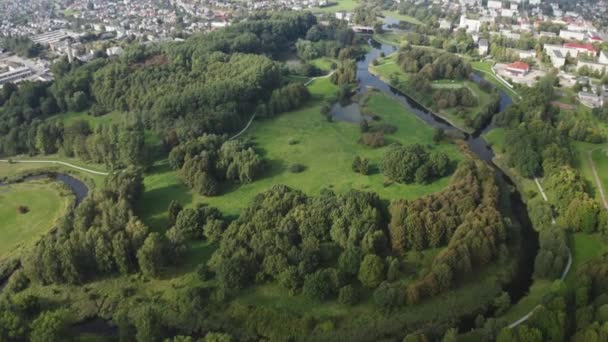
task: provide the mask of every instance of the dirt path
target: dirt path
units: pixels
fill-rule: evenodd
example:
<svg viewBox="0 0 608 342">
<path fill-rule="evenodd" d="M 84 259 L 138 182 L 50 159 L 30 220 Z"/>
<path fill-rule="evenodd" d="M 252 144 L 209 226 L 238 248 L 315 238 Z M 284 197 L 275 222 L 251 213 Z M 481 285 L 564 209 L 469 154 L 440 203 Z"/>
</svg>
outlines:
<svg viewBox="0 0 608 342">
<path fill-rule="evenodd" d="M 608 202 L 605 195 L 604 188 L 602 184 L 596 169 L 595 164 L 592 157 L 592 153 L 598 149 L 601 149 L 599 148 L 595 148 L 597 149 L 589 150 L 588 153 L 588 160 L 591 166 L 592 171 L 596 185 L 599 191 L 601 199 L 605 209 L 608 210 Z"/>
<path fill-rule="evenodd" d="M 97 175 L 107 176 L 110 173 L 97 171 L 78 166 L 68 163 L 60 161 L 50 160 L 0 160 L 0 162 L 9 163 L 36 163 L 57 164 L 62 165 L 82 171 Z"/>
</svg>

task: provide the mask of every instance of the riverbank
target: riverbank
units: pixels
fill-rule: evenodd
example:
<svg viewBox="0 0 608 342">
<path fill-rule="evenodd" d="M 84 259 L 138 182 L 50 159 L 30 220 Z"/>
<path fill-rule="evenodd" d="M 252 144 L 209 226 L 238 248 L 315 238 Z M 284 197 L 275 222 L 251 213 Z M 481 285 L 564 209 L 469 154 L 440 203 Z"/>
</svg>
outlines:
<svg viewBox="0 0 608 342">
<path fill-rule="evenodd" d="M 444 120 L 455 128 L 468 134 L 472 134 L 484 126 L 486 122 L 477 123 L 478 120 L 484 121 L 488 121 L 492 118 L 482 118 L 480 117 L 487 107 L 491 102 L 491 94 L 483 91 L 477 83 L 469 80 L 460 81 L 446 80 L 441 80 L 430 83 L 435 92 L 444 89 L 448 89 L 467 88 L 476 99 L 477 103 L 475 106 L 458 108 L 447 108 L 440 110 L 433 110 L 426 104 L 433 101 L 431 93 L 424 98 L 419 94 L 409 91 L 403 87 L 395 88 L 404 95 L 410 98 L 427 111 L 430 112 Z M 395 53 L 377 61 L 376 66 L 372 62 L 368 67 L 368 71 L 374 76 L 378 78 L 385 83 L 391 85 L 391 77 L 400 83 L 404 83 L 408 81 L 407 75 L 401 71 L 395 62 Z"/>
</svg>

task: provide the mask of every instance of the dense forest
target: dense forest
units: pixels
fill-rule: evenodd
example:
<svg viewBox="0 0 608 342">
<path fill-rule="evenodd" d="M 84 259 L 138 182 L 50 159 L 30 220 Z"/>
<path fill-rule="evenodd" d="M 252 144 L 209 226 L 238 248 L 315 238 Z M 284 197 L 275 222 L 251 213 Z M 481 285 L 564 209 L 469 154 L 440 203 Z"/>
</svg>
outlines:
<svg viewBox="0 0 608 342">
<path fill-rule="evenodd" d="M 56 79 L 53 83 L 24 83 L 18 88 L 10 84 L 2 88 L 0 99 L 0 155 L 55 153 L 64 142 L 62 129 L 57 127 L 45 127 L 53 124 L 39 122 L 58 112 L 89 110 L 91 115 L 101 115 L 111 111 L 136 113 L 144 127 L 156 131 L 172 145 L 208 133 L 222 134 L 236 131 L 255 113 L 265 117 L 296 107 L 308 98 L 308 92 L 301 86 L 285 84 L 280 65 L 270 58 L 289 48 L 296 40 L 305 36 L 317 19 L 309 13 L 261 14 L 223 30 L 190 38 L 184 42 L 161 45 L 132 45 L 121 58 L 114 60 L 99 58 L 85 65 L 69 64 L 65 60 L 52 66 Z M 51 138 L 43 143 L 49 148 L 37 148 L 35 142 L 37 135 Z M 37 134 L 40 129 L 49 133 Z M 98 162 L 102 158 L 91 158 Z"/>
</svg>

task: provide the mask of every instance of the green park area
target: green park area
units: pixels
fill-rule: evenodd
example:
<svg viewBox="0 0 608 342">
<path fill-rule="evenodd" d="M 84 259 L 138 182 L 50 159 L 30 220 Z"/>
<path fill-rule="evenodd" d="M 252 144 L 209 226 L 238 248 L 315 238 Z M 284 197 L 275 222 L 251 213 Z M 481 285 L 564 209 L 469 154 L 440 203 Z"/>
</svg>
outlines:
<svg viewBox="0 0 608 342">
<path fill-rule="evenodd" d="M 329 0 L 327 6 L 312 8 L 312 11 L 318 13 L 332 13 L 342 11 L 353 11 L 360 3 L 356 0 Z"/>
<path fill-rule="evenodd" d="M 405 14 L 401 14 L 397 11 L 383 11 L 382 14 L 386 17 L 406 22 L 417 25 L 423 25 L 423 23 L 418 19 L 414 17 Z"/>
<path fill-rule="evenodd" d="M 326 77 L 313 81 L 308 87 L 314 98 L 304 108 L 281 114 L 274 119 L 255 121 L 244 137 L 252 140 L 268 162 L 265 176 L 254 182 L 229 189 L 219 197 L 203 197 L 192 193 L 180 180 L 177 173 L 161 162 L 152 168 L 145 178 L 146 191 L 141 205 L 144 221 L 154 227 L 161 226 L 166 222 L 167 208 L 171 199 L 175 199 L 184 205 L 202 202 L 217 207 L 228 215 L 235 215 L 248 205 L 255 195 L 270 188 L 276 184 L 284 184 L 303 191 L 310 195 L 316 195 L 325 187 L 342 193 L 351 189 L 375 191 L 384 199 L 405 198 L 409 200 L 442 190 L 450 181 L 449 176 L 428 184 L 388 184 L 379 169 L 382 157 L 387 147 L 373 148 L 360 144 L 361 131 L 358 124 L 343 122 L 329 122 L 321 113 L 321 107 L 325 99 L 333 95 L 337 88 Z M 366 101 L 364 111 L 375 114 L 381 119 L 378 123 L 386 123 L 396 127 L 396 132 L 386 135 L 387 145 L 394 143 L 410 144 L 417 143 L 430 145 L 433 150 L 446 152 L 452 161 L 462 159 L 456 145 L 446 142 L 436 145 L 432 139 L 434 130 L 400 105 L 396 100 L 378 92 L 372 92 Z M 371 163 L 372 171 L 367 177 L 353 172 L 351 166 L 355 156 L 367 157 Z M 305 166 L 302 173 L 291 173 L 290 167 L 297 164 Z"/>
<path fill-rule="evenodd" d="M 378 60 L 377 64 L 369 67 L 371 73 L 388 83 L 398 84 L 398 88 L 416 101 L 462 130 L 470 132 L 475 131 L 471 124 L 475 119 L 491 101 L 491 95 L 481 89 L 477 83 L 467 80 L 438 80 L 430 82 L 433 90 L 430 94 L 417 92 L 408 85 L 410 74 L 403 72 L 396 62 L 397 54 L 392 54 Z M 461 88 L 467 88 L 473 95 L 476 99 L 476 105 L 469 107 L 451 107 L 439 109 L 434 107 L 435 102 L 433 95 L 438 91 L 447 89 L 456 90 Z"/>
<path fill-rule="evenodd" d="M 48 232 L 55 221 L 65 213 L 69 200 L 66 192 L 61 189 L 57 183 L 46 179 L 39 179 L 16 184 L 4 185 L 0 186 L 0 229 L 0 259 L 7 257 L 19 248 L 23 246 L 29 245 Z M 0 174 L 6 170 L 0 164 Z"/>
</svg>

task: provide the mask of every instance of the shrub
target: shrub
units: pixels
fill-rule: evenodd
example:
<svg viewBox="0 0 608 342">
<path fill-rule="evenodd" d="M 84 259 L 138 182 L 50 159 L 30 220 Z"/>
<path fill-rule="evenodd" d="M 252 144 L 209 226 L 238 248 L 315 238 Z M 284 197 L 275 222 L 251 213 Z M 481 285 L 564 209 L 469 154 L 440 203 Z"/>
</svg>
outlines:
<svg viewBox="0 0 608 342">
<path fill-rule="evenodd" d="M 352 164 L 352 170 L 357 173 L 359 173 L 363 175 L 368 175 L 369 173 L 369 161 L 367 158 L 363 157 L 355 156 L 355 157 Z"/>
<path fill-rule="evenodd" d="M 339 290 L 338 300 L 341 304 L 348 305 L 355 305 L 358 300 L 357 294 L 355 289 L 353 285 L 346 285 Z"/>
<path fill-rule="evenodd" d="M 379 132 L 367 132 L 362 134 L 361 141 L 363 144 L 372 147 L 380 147 L 385 145 L 384 133 L 381 131 L 377 131 Z"/>
<path fill-rule="evenodd" d="M 335 286 L 331 271 L 327 269 L 323 270 L 320 270 L 312 274 L 307 275 L 304 282 L 303 289 L 303 293 L 307 296 L 313 299 L 320 301 L 327 300 L 333 295 L 335 290 Z"/>
<path fill-rule="evenodd" d="M 291 145 L 295 145 L 299 143 L 299 141 L 298 140 L 294 138 L 290 138 L 288 141 L 288 144 Z"/>
<path fill-rule="evenodd" d="M 306 170 L 306 166 L 303 165 L 298 163 L 294 163 L 296 164 L 292 164 L 289 169 L 291 173 L 300 173 Z"/>
<path fill-rule="evenodd" d="M 25 214 L 29 212 L 29 208 L 26 206 L 20 205 L 19 207 L 18 205 L 17 211 L 21 214 Z"/>
<path fill-rule="evenodd" d="M 365 287 L 372 288 L 376 287 L 384 280 L 385 276 L 385 268 L 384 261 L 376 255 L 370 254 L 366 255 L 361 264 L 360 269 L 358 274 L 358 278 Z"/>
</svg>

